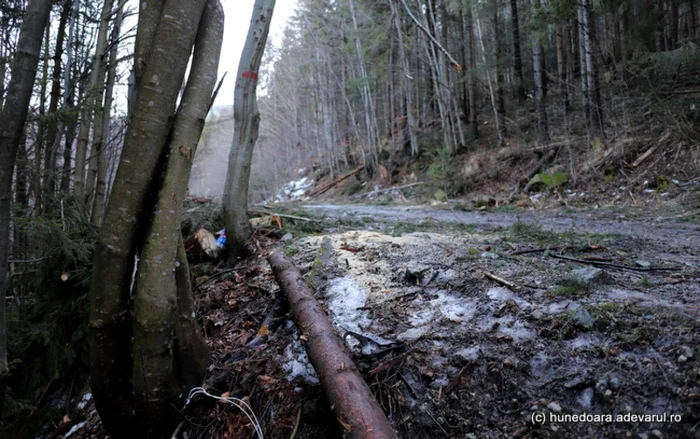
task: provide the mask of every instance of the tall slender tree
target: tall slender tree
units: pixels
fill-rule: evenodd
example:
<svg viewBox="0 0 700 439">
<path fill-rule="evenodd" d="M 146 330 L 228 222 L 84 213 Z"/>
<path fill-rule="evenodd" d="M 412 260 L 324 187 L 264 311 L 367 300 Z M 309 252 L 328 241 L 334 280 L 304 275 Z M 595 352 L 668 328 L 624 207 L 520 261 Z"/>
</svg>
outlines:
<svg viewBox="0 0 700 439">
<path fill-rule="evenodd" d="M 10 222 L 12 195 L 12 184 L 16 157 L 27 116 L 38 65 L 43 35 L 53 3 L 49 0 L 30 0 L 25 10 L 16 51 L 10 70 L 11 75 L 0 118 L 0 299 L 0 337 L 0 415 L 3 408 L 9 370 L 7 351 L 7 328 L 5 295 L 7 284 L 7 262 L 9 254 Z"/>
<path fill-rule="evenodd" d="M 256 0 L 253 9 L 253 13 L 247 38 L 240 58 L 234 94 L 234 135 L 229 158 L 228 169 L 224 189 L 224 216 L 229 246 L 228 264 L 232 265 L 238 257 L 246 253 L 246 247 L 252 234 L 252 230 L 248 218 L 248 191 L 253 150 L 259 134 L 260 114 L 258 109 L 256 92 L 262 58 L 266 44 L 275 4 L 275 0 Z"/>
<path fill-rule="evenodd" d="M 510 0 L 510 4 L 512 23 L 513 56 L 513 65 L 515 76 L 516 85 L 515 89 L 516 93 L 516 98 L 521 102 L 525 100 L 526 98 L 522 59 L 520 37 L 520 26 L 517 0 Z"/>
</svg>

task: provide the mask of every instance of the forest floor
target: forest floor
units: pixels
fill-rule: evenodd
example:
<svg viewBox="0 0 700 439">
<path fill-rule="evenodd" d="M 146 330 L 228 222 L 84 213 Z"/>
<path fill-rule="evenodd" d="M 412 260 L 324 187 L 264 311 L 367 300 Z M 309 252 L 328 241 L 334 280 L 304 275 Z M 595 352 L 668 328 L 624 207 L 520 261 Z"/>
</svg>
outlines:
<svg viewBox="0 0 700 439">
<path fill-rule="evenodd" d="M 427 206 L 321 204 L 276 206 L 272 210 L 307 217 L 309 222 L 287 220 L 279 241 L 260 234 L 255 239 L 256 254 L 231 271 L 217 270 L 215 261 L 193 265 L 198 310 L 215 359 L 205 386 L 211 394 L 241 398 L 252 407 L 267 438 L 325 438 L 342 436 L 307 358 L 297 330 L 284 312 L 274 325 L 260 326 L 280 293 L 264 257 L 271 245 L 282 245 L 312 286 L 400 437 L 421 438 L 568 438 L 573 437 L 700 438 L 700 206 L 666 204 L 642 209 L 626 207 L 591 209 L 570 207 L 542 210 L 500 209 L 468 210 L 456 205 Z M 231 405 L 200 396 L 187 411 L 177 437 L 225 438 L 254 437 L 248 417 Z M 94 421 L 70 437 L 102 437 Z M 253 348 L 248 344 L 259 335 L 265 342 Z"/>
</svg>

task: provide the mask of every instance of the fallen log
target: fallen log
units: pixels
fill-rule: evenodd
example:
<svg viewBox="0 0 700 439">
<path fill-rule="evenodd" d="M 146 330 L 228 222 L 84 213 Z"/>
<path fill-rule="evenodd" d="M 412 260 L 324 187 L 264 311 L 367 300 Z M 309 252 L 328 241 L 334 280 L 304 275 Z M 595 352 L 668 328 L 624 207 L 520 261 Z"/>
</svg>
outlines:
<svg viewBox="0 0 700 439">
<path fill-rule="evenodd" d="M 354 170 L 343 175 L 330 182 L 327 183 L 315 189 L 306 195 L 312 198 L 321 194 L 327 191 L 341 182 L 357 174 L 363 170 L 365 166 L 360 166 Z"/>
<path fill-rule="evenodd" d="M 396 436 L 383 411 L 372 394 L 367 384 L 361 376 L 342 342 L 329 321 L 325 312 L 290 259 L 286 257 L 282 251 L 276 250 L 267 257 L 276 279 L 287 300 L 292 318 L 301 332 L 301 339 L 306 342 L 306 348 L 310 361 L 317 373 L 325 394 L 331 405 L 339 424 L 349 437 L 359 439 L 395 438 Z"/>
</svg>

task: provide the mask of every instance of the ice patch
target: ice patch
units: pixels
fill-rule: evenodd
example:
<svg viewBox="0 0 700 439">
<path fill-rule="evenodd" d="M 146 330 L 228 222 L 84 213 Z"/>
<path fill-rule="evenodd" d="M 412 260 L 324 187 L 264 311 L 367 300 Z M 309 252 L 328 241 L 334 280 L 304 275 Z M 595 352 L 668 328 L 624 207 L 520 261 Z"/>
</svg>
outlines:
<svg viewBox="0 0 700 439">
<path fill-rule="evenodd" d="M 319 382 L 317 375 L 313 366 L 309 361 L 306 351 L 297 334 L 295 332 L 292 342 L 286 347 L 284 352 L 287 362 L 283 365 L 283 369 L 287 372 L 289 381 L 291 381 L 298 377 L 300 377 L 305 383 L 313 385 L 318 384 Z"/>
<path fill-rule="evenodd" d="M 401 341 L 412 342 L 417 340 L 428 332 L 430 329 L 424 326 L 423 327 L 411 328 L 398 335 L 397 339 Z"/>
<path fill-rule="evenodd" d="M 314 180 L 307 177 L 303 177 L 300 179 L 296 180 L 286 183 L 280 191 L 276 197 L 278 201 L 297 200 L 301 199 L 305 194 L 306 190 L 314 184 Z"/>
<path fill-rule="evenodd" d="M 488 290 L 487 295 L 491 300 L 505 302 L 509 300 L 513 300 L 517 304 L 519 308 L 523 309 L 527 309 L 533 306 L 531 303 L 527 301 L 522 299 L 509 290 L 501 287 L 493 288 Z"/>
<path fill-rule="evenodd" d="M 368 317 L 368 311 L 357 309 L 364 307 L 367 297 L 367 293 L 350 277 L 346 276 L 332 280 L 326 294 L 326 302 L 327 308 L 331 315 L 332 322 L 343 329 L 352 331 L 362 333 L 363 327 L 367 327 L 371 321 Z"/>
<path fill-rule="evenodd" d="M 73 435 L 73 434 L 79 430 L 84 426 L 87 424 L 86 420 L 75 425 L 65 434 L 64 439 L 66 439 Z"/>
<path fill-rule="evenodd" d="M 438 307 L 443 316 L 454 321 L 467 321 L 471 319 L 475 312 L 475 304 L 470 300 L 466 300 L 463 298 L 453 296 L 442 291 L 437 291 L 438 297 L 439 298 L 434 301 Z"/>
<path fill-rule="evenodd" d="M 78 408 L 80 409 L 84 409 L 84 408 L 92 398 L 92 393 L 86 393 L 78 404 Z"/>
</svg>

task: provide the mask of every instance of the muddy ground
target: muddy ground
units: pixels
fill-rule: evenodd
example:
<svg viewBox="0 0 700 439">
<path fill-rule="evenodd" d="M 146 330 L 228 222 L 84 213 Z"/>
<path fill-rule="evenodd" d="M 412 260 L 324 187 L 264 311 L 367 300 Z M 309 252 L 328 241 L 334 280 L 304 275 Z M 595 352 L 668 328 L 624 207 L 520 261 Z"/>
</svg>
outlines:
<svg viewBox="0 0 700 439">
<path fill-rule="evenodd" d="M 699 437 L 700 365 L 697 360 L 700 301 L 700 230 L 694 222 L 669 223 L 664 212 L 551 212 L 489 213 L 394 207 L 328 205 L 306 207 L 309 211 L 349 223 L 334 233 L 303 238 L 288 247 L 302 270 L 308 272 L 340 333 L 350 331 L 381 338 L 381 343 L 405 342 L 405 350 L 417 349 L 398 366 L 369 378 L 377 395 L 401 437 Z M 567 422 L 566 415 L 610 415 L 625 421 L 627 414 L 672 416 L 680 422 L 610 422 L 603 416 L 599 422 Z M 325 241 L 332 254 L 319 269 Z M 363 223 L 364 231 L 342 230 L 353 222 Z M 532 416 L 545 414 L 544 425 L 532 425 Z M 517 254 L 524 250 L 549 248 L 554 250 Z M 586 260 L 583 264 L 555 256 Z M 383 361 L 370 361 L 369 369 Z"/>
<path fill-rule="evenodd" d="M 263 256 L 271 246 L 282 245 L 321 300 L 400 438 L 619 438 L 700 438 L 700 228 L 696 210 L 502 211 L 488 212 L 394 206 L 325 205 L 296 207 L 292 213 L 313 219 L 309 222 L 286 220 L 285 230 L 259 234 L 255 241 L 256 255 L 231 271 L 218 270 L 214 261 L 194 266 L 195 292 L 202 324 L 216 358 L 205 386 L 212 395 L 242 398 L 254 411 L 265 437 L 329 438 L 342 437 L 305 353 L 297 331 L 283 310 L 269 327 L 262 323 L 280 294 Z M 255 437 L 250 420 L 231 404 L 199 395 L 185 411 L 186 419 L 176 437 L 226 438 Z"/>
</svg>

